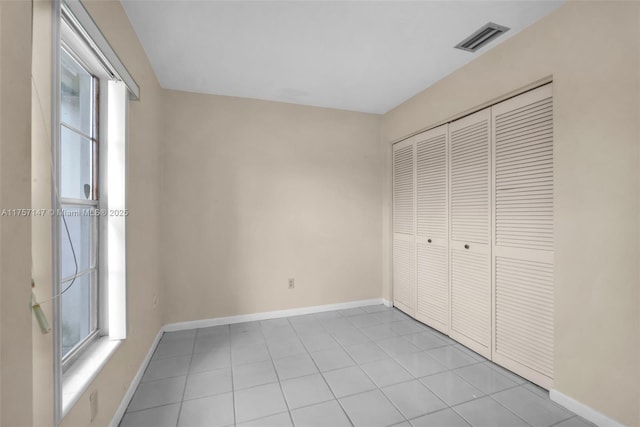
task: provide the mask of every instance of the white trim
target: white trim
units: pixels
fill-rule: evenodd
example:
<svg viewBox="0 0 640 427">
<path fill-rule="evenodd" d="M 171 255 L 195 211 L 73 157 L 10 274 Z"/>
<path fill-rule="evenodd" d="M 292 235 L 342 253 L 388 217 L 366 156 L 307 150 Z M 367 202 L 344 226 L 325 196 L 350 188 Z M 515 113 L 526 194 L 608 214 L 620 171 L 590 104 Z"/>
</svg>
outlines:
<svg viewBox="0 0 640 427">
<path fill-rule="evenodd" d="M 80 397 L 87 389 L 110 358 L 115 352 L 121 343 L 121 340 L 111 340 L 106 335 L 91 344 L 91 347 L 82 353 L 62 376 L 61 413 L 63 418 L 69 410 L 73 407 Z"/>
<path fill-rule="evenodd" d="M 624 427 L 624 425 L 603 414 L 587 405 L 568 396 L 555 389 L 551 389 L 549 392 L 549 396 L 551 400 L 589 421 L 601 427 Z"/>
<path fill-rule="evenodd" d="M 382 304 L 384 304 L 384 299 L 377 299 L 361 300 L 342 303 L 306 307 L 275 311 L 249 314 L 232 316 L 175 323 L 165 325 L 163 329 L 166 332 L 172 332 L 191 329 L 210 327 L 214 326 L 254 321 L 301 315 L 345 309 Z"/>
<path fill-rule="evenodd" d="M 129 90 L 133 99 L 139 99 L 140 95 L 140 91 L 139 87 L 127 69 L 118 56 L 81 2 L 80 0 L 62 0 L 62 8 L 63 14 L 72 21 L 71 24 L 77 27 L 76 29 L 80 32 L 95 52 L 117 77 L 123 80 Z"/>
<path fill-rule="evenodd" d="M 142 362 L 138 371 L 131 382 L 130 385 L 122 399 L 108 427 L 118 427 L 135 392 L 147 367 L 164 332 L 163 327 L 161 327 L 147 354 Z"/>
<path fill-rule="evenodd" d="M 389 300 L 383 298 L 382 301 L 383 305 L 384 305 L 389 308 L 393 307 L 393 303 Z"/>
</svg>

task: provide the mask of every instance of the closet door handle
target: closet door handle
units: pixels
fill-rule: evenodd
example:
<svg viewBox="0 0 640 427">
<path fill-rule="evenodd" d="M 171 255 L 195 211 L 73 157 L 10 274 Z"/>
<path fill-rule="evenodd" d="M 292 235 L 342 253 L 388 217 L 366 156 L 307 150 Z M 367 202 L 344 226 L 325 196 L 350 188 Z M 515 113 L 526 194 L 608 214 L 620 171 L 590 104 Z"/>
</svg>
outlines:
<svg viewBox="0 0 640 427">
<path fill-rule="evenodd" d="M 469 245 L 467 244 L 465 244 L 464 247 L 465 249 L 469 249 Z"/>
<path fill-rule="evenodd" d="M 429 238 L 427 241 L 428 243 L 432 243 L 432 239 Z"/>
</svg>

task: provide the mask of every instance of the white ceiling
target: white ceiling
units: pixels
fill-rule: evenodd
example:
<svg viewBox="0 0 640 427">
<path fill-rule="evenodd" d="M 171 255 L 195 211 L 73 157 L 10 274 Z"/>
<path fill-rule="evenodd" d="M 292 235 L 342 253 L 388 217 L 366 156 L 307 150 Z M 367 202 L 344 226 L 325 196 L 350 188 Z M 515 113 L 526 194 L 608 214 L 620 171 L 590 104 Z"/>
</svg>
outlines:
<svg viewBox="0 0 640 427">
<path fill-rule="evenodd" d="M 270 100 L 374 113 L 384 113 L 426 88 L 557 8 L 561 1 L 354 1 L 259 1 L 121 0 L 163 88 L 187 91 Z M 476 53 L 469 53 L 452 47 L 489 21 L 512 29 Z"/>
</svg>

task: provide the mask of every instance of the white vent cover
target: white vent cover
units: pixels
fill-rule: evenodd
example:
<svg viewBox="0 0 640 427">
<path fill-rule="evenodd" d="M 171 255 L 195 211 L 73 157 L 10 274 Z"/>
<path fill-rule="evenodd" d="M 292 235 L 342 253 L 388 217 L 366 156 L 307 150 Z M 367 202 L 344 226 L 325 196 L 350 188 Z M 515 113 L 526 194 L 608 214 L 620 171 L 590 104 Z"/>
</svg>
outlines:
<svg viewBox="0 0 640 427">
<path fill-rule="evenodd" d="M 474 52 L 487 44 L 502 34 L 509 30 L 510 28 L 489 22 L 476 31 L 457 45 L 454 47 L 456 48 L 470 52 Z"/>
</svg>

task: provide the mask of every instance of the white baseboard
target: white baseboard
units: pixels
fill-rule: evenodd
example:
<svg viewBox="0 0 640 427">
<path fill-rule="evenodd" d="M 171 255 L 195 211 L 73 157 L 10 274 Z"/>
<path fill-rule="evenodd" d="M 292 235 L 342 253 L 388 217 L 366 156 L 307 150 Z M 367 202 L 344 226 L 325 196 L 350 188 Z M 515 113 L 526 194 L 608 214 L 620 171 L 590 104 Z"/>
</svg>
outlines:
<svg viewBox="0 0 640 427">
<path fill-rule="evenodd" d="M 384 299 L 371 299 L 367 300 L 361 300 L 348 302 L 283 310 L 250 314 L 207 319 L 174 323 L 165 325 L 163 329 L 166 332 L 171 332 L 191 329 L 246 322 L 263 320 L 309 314 L 344 309 L 383 304 Z"/>
<path fill-rule="evenodd" d="M 601 427 L 624 427 L 624 425 L 616 421 L 594 409 L 552 388 L 549 392 L 549 396 L 551 400 L 566 408 L 585 419 Z"/>
<path fill-rule="evenodd" d="M 389 307 L 393 307 L 393 305 L 392 301 L 388 300 L 383 298 L 382 301 L 382 302 L 385 306 L 391 308 Z"/>
<path fill-rule="evenodd" d="M 164 332 L 162 327 L 161 327 L 155 338 L 154 342 L 152 343 L 148 352 L 141 364 L 141 365 L 132 381 L 114 415 L 108 427 L 118 427 L 121 420 L 124 415 L 129 404 L 153 355 L 154 352 Z"/>
<path fill-rule="evenodd" d="M 388 307 L 392 306 L 388 300 L 382 299 L 369 299 L 340 303 L 283 310 L 251 314 L 183 322 L 164 325 L 158 333 L 139 369 L 136 375 L 132 381 L 113 417 L 109 427 L 117 427 L 125 413 L 130 401 L 134 394 L 157 346 L 164 332 L 170 332 L 244 322 L 262 320 L 308 314 L 337 310 L 382 304 Z"/>
</svg>

